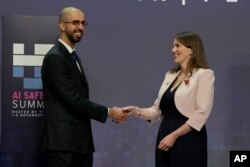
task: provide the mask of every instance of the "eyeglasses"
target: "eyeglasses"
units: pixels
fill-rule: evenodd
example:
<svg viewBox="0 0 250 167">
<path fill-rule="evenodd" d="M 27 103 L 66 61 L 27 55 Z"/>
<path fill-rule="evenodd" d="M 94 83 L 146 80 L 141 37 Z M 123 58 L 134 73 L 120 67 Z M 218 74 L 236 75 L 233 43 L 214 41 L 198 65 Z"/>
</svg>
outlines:
<svg viewBox="0 0 250 167">
<path fill-rule="evenodd" d="M 89 24 L 88 23 L 87 21 L 73 20 L 71 21 L 62 21 L 65 23 L 69 23 L 73 24 L 73 25 L 78 27 L 80 24 L 84 27 L 85 27 Z"/>
</svg>

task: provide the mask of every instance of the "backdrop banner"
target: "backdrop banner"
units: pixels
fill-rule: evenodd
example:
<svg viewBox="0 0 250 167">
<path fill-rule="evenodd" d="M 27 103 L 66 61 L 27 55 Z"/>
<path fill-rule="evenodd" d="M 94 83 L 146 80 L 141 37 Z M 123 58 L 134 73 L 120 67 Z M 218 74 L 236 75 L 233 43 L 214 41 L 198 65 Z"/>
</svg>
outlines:
<svg viewBox="0 0 250 167">
<path fill-rule="evenodd" d="M 57 38 L 58 29 L 57 27 L 58 17 L 45 17 L 23 16 L 3 16 L 3 54 L 2 65 L 3 63 L 2 76 L 3 80 L 2 87 L 2 101 L 1 144 L 1 166 L 7 167 L 34 166 L 37 162 L 37 155 L 39 148 L 39 139 L 44 107 L 41 77 L 41 73 L 40 73 L 43 57 L 52 46 Z"/>
</svg>

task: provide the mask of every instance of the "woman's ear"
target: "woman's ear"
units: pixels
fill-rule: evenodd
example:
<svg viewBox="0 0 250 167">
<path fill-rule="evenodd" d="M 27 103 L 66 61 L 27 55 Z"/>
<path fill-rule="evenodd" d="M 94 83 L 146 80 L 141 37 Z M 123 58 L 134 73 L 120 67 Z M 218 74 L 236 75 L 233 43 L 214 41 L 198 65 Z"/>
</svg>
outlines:
<svg viewBox="0 0 250 167">
<path fill-rule="evenodd" d="M 194 54 L 193 53 L 193 51 L 190 47 L 189 49 L 190 55 Z"/>
</svg>

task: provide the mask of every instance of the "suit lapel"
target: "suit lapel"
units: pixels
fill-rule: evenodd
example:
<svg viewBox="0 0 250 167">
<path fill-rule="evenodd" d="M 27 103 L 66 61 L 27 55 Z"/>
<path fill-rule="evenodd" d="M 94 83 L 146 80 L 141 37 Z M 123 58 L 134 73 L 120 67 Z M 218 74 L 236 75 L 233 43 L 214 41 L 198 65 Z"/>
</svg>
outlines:
<svg viewBox="0 0 250 167">
<path fill-rule="evenodd" d="M 86 82 L 86 85 L 88 86 L 88 82 L 84 71 L 84 69 L 82 65 L 81 61 L 79 57 L 77 57 L 77 61 L 80 67 L 80 70 L 78 69 L 78 66 L 77 69 L 78 69 L 78 75 L 80 73 L 81 77 Z M 80 70 L 82 71 L 80 72 Z M 75 64 L 75 63 L 74 63 Z M 76 66 L 77 66 L 77 65 Z"/>
<path fill-rule="evenodd" d="M 74 72 L 74 74 L 77 74 L 81 79 L 86 86 L 88 90 L 88 82 L 83 69 L 82 66 L 81 62 L 79 58 L 77 60 L 82 71 L 81 73 L 76 63 L 71 56 L 71 55 L 65 46 L 59 42 L 57 44 L 59 48 L 59 49 L 62 53 L 67 60 L 73 68 Z"/>
</svg>

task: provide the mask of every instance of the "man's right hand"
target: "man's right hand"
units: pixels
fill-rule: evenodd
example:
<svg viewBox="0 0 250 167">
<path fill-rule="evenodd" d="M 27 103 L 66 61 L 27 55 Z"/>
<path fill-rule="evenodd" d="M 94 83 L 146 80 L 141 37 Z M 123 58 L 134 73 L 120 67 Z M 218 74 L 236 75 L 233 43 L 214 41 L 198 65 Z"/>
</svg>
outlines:
<svg viewBox="0 0 250 167">
<path fill-rule="evenodd" d="M 122 108 L 115 107 L 111 107 L 113 108 L 109 108 L 109 117 L 111 117 L 114 121 L 118 123 L 122 123 L 126 121 L 128 117 L 128 116 L 125 111 L 124 112 Z"/>
</svg>

